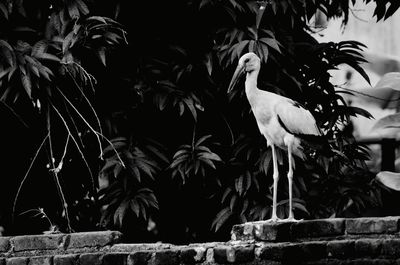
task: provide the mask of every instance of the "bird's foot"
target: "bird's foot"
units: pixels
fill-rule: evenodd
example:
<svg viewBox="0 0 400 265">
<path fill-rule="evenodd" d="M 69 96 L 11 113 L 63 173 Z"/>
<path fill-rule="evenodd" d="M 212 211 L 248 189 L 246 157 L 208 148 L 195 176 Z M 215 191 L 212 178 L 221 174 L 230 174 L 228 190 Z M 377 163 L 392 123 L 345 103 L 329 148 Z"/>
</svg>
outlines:
<svg viewBox="0 0 400 265">
<path fill-rule="evenodd" d="M 281 222 L 299 222 L 303 220 L 304 219 L 296 219 L 293 217 L 288 217 L 290 218 L 282 219 Z"/>
<path fill-rule="evenodd" d="M 274 217 L 269 218 L 271 219 L 266 220 L 266 222 L 275 223 L 280 222 L 284 219 L 281 219 L 276 216 Z"/>
</svg>

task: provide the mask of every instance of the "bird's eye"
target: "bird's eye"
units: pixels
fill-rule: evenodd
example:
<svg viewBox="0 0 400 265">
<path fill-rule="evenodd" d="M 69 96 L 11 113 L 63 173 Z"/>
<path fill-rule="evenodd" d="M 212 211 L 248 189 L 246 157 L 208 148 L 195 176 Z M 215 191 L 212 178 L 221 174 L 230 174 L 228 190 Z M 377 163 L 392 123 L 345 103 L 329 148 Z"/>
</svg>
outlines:
<svg viewBox="0 0 400 265">
<path fill-rule="evenodd" d="M 250 59 L 251 58 L 247 58 L 243 61 L 246 63 L 248 63 Z"/>
</svg>

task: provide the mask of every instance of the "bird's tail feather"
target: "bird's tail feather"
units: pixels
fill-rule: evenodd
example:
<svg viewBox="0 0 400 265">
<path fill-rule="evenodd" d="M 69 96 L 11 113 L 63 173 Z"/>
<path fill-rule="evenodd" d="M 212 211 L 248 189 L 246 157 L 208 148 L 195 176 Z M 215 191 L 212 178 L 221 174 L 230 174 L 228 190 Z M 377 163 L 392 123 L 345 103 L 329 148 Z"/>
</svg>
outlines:
<svg viewBox="0 0 400 265">
<path fill-rule="evenodd" d="M 321 135 L 315 135 L 297 134 L 299 135 L 295 135 L 300 139 L 303 146 L 305 150 L 315 151 L 324 156 L 330 157 L 334 155 L 334 153 L 328 141 L 325 136 Z"/>
</svg>

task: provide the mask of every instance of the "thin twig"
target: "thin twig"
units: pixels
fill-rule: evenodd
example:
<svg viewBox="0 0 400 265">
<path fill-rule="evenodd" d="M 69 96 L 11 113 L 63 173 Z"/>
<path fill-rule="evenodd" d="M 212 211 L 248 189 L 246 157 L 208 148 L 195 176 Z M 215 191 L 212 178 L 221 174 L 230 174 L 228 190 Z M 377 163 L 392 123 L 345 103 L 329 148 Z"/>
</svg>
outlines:
<svg viewBox="0 0 400 265">
<path fill-rule="evenodd" d="M 84 163 L 88 170 L 90 176 L 93 192 L 95 192 L 95 185 L 94 176 L 92 171 L 81 149 L 80 148 L 78 143 L 75 138 L 72 134 L 66 122 L 66 121 L 57 108 L 52 104 L 51 105 L 58 115 L 63 123 L 68 134 L 71 138 L 75 145 Z"/>
<path fill-rule="evenodd" d="M 68 107 L 65 102 L 63 102 L 65 107 L 65 111 L 67 112 L 67 116 L 69 117 L 74 129 L 75 129 L 76 134 L 79 136 L 80 134 L 80 133 L 76 124 L 74 120 L 71 115 L 69 110 Z M 78 136 L 79 143 L 81 144 L 82 148 L 85 148 L 85 146 L 80 136 L 79 138 Z"/>
<path fill-rule="evenodd" d="M 12 218 L 14 221 L 15 212 L 16 208 L 16 204 L 20 193 L 23 185 L 27 178 L 37 157 L 40 151 L 44 145 L 45 141 L 49 138 L 50 134 L 49 132 L 45 137 L 36 151 L 36 152 L 21 182 L 19 186 L 13 203 Z"/>
<path fill-rule="evenodd" d="M 22 123 L 25 126 L 23 127 L 29 128 L 29 127 L 17 113 L 5 102 L 2 100 L 0 100 L 0 103 L 16 117 L 18 121 Z"/>
<path fill-rule="evenodd" d="M 84 93 L 82 88 L 81 88 L 72 74 L 69 70 L 70 69 L 66 68 L 71 78 L 78 89 L 81 93 L 83 97 L 87 103 L 89 107 L 92 111 L 95 117 L 96 121 L 98 125 L 99 132 L 102 134 L 102 130 L 100 121 L 98 116 L 93 106 L 90 102 L 89 100 Z"/>
<path fill-rule="evenodd" d="M 66 96 L 57 86 L 56 88 L 59 92 L 69 104 L 75 111 L 82 120 L 89 128 L 95 135 L 97 139 L 99 145 L 100 151 L 100 158 L 103 159 L 103 149 L 102 144 L 100 140 L 99 134 L 89 123 L 77 109 L 73 104 Z"/>
<path fill-rule="evenodd" d="M 55 170 L 49 170 L 53 174 L 54 180 L 56 184 L 57 190 L 61 200 L 63 209 L 64 209 L 65 215 L 66 221 L 67 219 L 68 232 L 72 232 L 71 222 L 69 216 L 68 209 L 68 205 L 58 176 L 58 172 Z M 49 162 L 51 166 L 51 169 L 55 169 L 54 160 L 53 162 L 54 157 L 52 144 L 51 137 L 51 125 L 50 114 L 50 110 L 51 109 L 47 108 L 47 128 L 49 136 L 48 138 L 49 150 Z"/>
</svg>

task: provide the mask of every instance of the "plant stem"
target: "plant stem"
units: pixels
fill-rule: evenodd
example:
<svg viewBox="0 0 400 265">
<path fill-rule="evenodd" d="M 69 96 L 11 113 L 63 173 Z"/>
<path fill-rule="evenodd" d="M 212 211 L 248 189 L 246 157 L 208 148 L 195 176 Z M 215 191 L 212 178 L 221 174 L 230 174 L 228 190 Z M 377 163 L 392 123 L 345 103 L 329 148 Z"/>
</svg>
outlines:
<svg viewBox="0 0 400 265">
<path fill-rule="evenodd" d="M 67 221 L 67 226 L 68 232 L 72 232 L 71 223 L 69 217 L 68 209 L 68 205 L 65 198 L 58 176 L 58 172 L 55 170 L 50 170 L 50 171 L 53 175 L 54 180 L 56 184 L 57 190 L 65 213 L 65 217 Z M 46 120 L 47 129 L 48 133 L 48 146 L 50 169 L 55 169 L 54 161 L 54 157 L 52 144 L 51 135 L 51 127 L 50 106 L 50 101 L 47 107 Z"/>
</svg>

